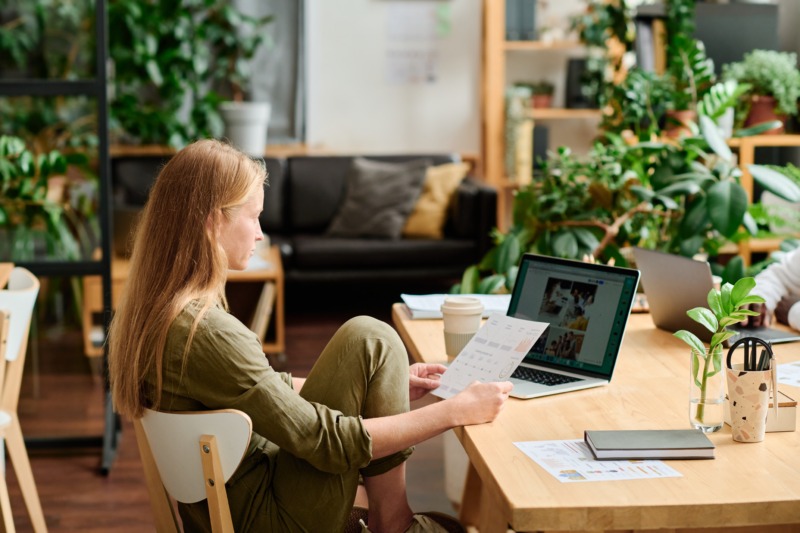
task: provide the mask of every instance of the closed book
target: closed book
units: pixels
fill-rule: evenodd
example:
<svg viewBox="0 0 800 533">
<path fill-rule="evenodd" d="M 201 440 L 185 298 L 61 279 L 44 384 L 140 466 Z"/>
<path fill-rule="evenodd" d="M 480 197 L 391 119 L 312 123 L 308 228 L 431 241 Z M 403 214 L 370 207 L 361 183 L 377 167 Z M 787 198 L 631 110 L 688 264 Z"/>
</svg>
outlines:
<svg viewBox="0 0 800 533">
<path fill-rule="evenodd" d="M 535 16 L 536 0 L 518 0 L 520 4 L 518 8 L 519 9 L 520 27 L 520 40 L 536 40 Z"/>
<path fill-rule="evenodd" d="M 506 38 L 507 41 L 516 41 L 521 39 L 521 26 L 520 11 L 521 7 L 520 0 L 505 0 L 506 10 L 505 16 L 506 20 L 505 28 Z"/>
<path fill-rule="evenodd" d="M 691 459 L 714 458 L 714 445 L 701 430 L 690 429 L 678 430 L 585 430 L 584 440 L 597 459 L 615 459 L 619 460 L 638 459 Z"/>
</svg>

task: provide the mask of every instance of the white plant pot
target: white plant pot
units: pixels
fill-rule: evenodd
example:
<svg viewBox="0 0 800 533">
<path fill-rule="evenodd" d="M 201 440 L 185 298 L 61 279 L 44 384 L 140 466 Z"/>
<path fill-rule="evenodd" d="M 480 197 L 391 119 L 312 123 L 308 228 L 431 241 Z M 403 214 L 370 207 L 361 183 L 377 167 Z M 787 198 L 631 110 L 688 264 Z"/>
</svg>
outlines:
<svg viewBox="0 0 800 533">
<path fill-rule="evenodd" d="M 263 157 L 267 141 L 267 130 L 271 112 L 271 104 L 264 102 L 225 102 L 220 105 L 220 113 L 225 123 L 225 136 L 231 144 L 249 155 Z"/>
</svg>

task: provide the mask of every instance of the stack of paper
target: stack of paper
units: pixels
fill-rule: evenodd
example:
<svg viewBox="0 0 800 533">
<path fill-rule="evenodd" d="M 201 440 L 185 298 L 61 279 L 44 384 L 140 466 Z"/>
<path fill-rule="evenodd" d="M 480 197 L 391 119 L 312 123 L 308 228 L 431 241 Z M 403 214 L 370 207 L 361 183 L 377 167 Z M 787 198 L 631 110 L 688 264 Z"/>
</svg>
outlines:
<svg viewBox="0 0 800 533">
<path fill-rule="evenodd" d="M 442 316 L 440 308 L 446 297 L 454 295 L 442 294 L 414 295 L 405 294 L 401 294 L 402 299 L 408 308 L 413 319 L 429 319 L 442 318 Z M 456 296 L 468 296 L 478 298 L 484 306 L 483 316 L 487 317 L 493 314 L 506 314 L 510 302 L 511 294 L 460 294 Z"/>
</svg>

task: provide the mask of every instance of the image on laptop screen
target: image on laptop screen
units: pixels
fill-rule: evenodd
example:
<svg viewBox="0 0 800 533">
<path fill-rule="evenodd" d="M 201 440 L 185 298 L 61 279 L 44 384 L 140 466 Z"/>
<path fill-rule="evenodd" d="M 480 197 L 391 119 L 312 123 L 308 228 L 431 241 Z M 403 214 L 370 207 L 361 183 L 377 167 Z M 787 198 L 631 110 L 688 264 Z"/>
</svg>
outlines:
<svg viewBox="0 0 800 533">
<path fill-rule="evenodd" d="M 508 312 L 510 316 L 549 323 L 549 326 L 525 358 L 523 363 L 533 363 L 537 366 L 572 370 L 582 375 L 606 378 L 611 377 L 637 287 L 639 273 L 635 270 L 526 254 L 521 262 Z"/>
</svg>

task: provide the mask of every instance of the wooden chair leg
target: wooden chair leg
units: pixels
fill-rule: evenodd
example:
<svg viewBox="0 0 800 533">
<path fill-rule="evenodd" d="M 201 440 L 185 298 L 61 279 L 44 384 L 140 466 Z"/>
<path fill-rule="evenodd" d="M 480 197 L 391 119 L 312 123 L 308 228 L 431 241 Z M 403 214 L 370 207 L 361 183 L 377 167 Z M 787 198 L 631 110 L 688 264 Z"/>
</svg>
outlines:
<svg viewBox="0 0 800 533">
<path fill-rule="evenodd" d="M 2 524 L 4 527 L 4 531 L 10 533 L 14 533 L 15 529 L 13 521 L 12 509 L 10 503 L 9 495 L 5 477 L 0 480 L 0 513 L 2 513 Z"/>
<path fill-rule="evenodd" d="M 12 416 L 12 420 L 6 430 L 6 441 L 8 453 L 13 465 L 18 482 L 35 532 L 40 533 L 46 532 L 47 528 L 37 489 L 34 480 L 27 452 L 17 416 Z"/>
</svg>

